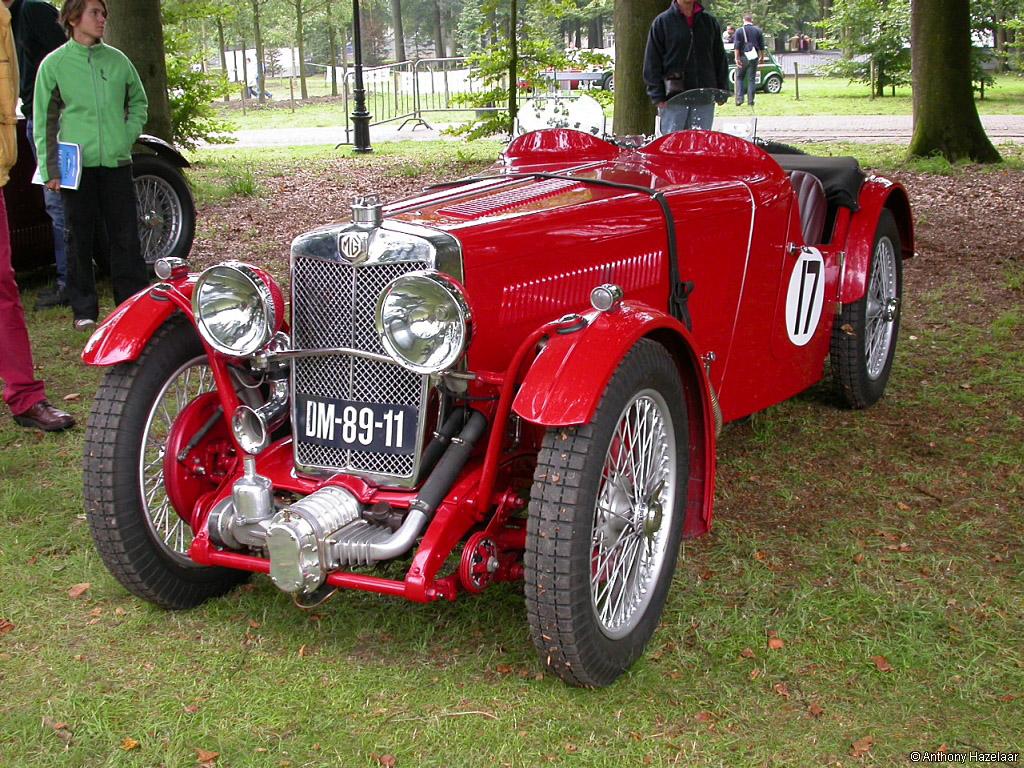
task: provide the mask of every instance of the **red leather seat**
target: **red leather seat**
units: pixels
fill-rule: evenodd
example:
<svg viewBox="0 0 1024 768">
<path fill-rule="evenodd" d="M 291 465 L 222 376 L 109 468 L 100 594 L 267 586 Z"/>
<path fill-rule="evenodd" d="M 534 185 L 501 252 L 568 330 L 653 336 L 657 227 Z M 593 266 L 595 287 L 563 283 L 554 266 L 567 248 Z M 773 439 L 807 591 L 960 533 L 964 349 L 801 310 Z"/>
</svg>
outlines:
<svg viewBox="0 0 1024 768">
<path fill-rule="evenodd" d="M 821 181 L 815 176 L 805 171 L 793 170 L 789 175 L 796 194 L 798 209 L 800 214 L 803 237 L 805 244 L 820 244 L 822 240 L 827 207 L 826 195 Z"/>
</svg>

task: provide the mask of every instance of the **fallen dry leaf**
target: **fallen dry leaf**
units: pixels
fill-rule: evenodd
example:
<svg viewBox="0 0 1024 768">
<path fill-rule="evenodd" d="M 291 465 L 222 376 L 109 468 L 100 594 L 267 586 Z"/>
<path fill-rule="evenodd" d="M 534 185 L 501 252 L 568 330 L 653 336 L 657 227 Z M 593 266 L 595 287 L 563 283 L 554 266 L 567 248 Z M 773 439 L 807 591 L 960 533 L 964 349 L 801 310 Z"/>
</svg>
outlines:
<svg viewBox="0 0 1024 768">
<path fill-rule="evenodd" d="M 820 718 L 824 713 L 823 708 L 816 703 L 812 702 L 808 708 L 809 714 L 816 719 Z"/>
<path fill-rule="evenodd" d="M 850 755 L 854 757 L 861 757 L 867 754 L 870 750 L 874 742 L 873 736 L 867 736 L 855 741 L 851 745 Z"/>
<path fill-rule="evenodd" d="M 49 717 L 42 717 L 42 725 L 53 730 L 56 736 L 69 745 L 74 737 L 67 723 L 56 721 Z"/>
<path fill-rule="evenodd" d="M 7 633 L 12 631 L 16 627 L 11 621 L 4 619 L 0 619 L 0 633 Z"/>
<path fill-rule="evenodd" d="M 397 764 L 396 758 L 390 754 L 386 754 L 379 756 L 372 754 L 369 756 L 376 761 L 380 765 L 384 768 L 394 768 Z"/>
<path fill-rule="evenodd" d="M 201 748 L 195 748 L 197 755 L 197 762 L 201 763 L 212 764 L 220 757 L 218 752 L 209 751 Z"/>
<path fill-rule="evenodd" d="M 866 556 L 862 553 L 858 553 L 853 556 L 852 560 L 856 565 L 862 563 Z"/>
<path fill-rule="evenodd" d="M 766 553 L 762 551 L 756 551 L 754 554 L 754 559 L 761 561 L 765 561 L 768 557 Z"/>
<path fill-rule="evenodd" d="M 892 671 L 894 669 L 884 656 L 872 656 L 871 659 L 875 664 L 878 670 L 883 672 Z"/>
<path fill-rule="evenodd" d="M 512 666 L 508 664 L 502 663 L 497 665 L 495 669 L 498 674 L 504 675 L 511 674 L 513 670 Z"/>
<path fill-rule="evenodd" d="M 307 646 L 303 643 L 298 650 L 298 656 L 301 658 L 307 657 L 309 655 L 308 653 Z"/>
<path fill-rule="evenodd" d="M 129 751 L 139 749 L 141 746 L 140 742 L 130 737 L 126 737 L 123 741 L 120 748 L 124 751 Z"/>
<path fill-rule="evenodd" d="M 68 394 L 63 397 L 63 401 L 68 402 L 77 401 L 81 399 L 81 394 L 76 392 L 77 393 L 72 393 Z"/>
<path fill-rule="evenodd" d="M 753 681 L 757 679 L 761 674 L 761 670 L 758 668 L 754 668 L 749 674 L 749 679 Z"/>
<path fill-rule="evenodd" d="M 754 652 L 750 648 L 746 648 L 740 653 L 740 657 L 745 658 L 754 658 L 755 656 Z"/>
<path fill-rule="evenodd" d="M 695 716 L 695 721 L 703 723 L 708 723 L 713 721 L 713 717 L 711 713 L 707 711 L 699 711 Z"/>
<path fill-rule="evenodd" d="M 70 588 L 67 593 L 69 598 L 74 600 L 82 597 L 86 591 L 90 590 L 91 584 L 89 583 L 79 583 Z"/>
<path fill-rule="evenodd" d="M 779 650 L 784 648 L 784 643 L 781 638 L 774 636 L 768 638 L 768 648 L 772 650 Z"/>
<path fill-rule="evenodd" d="M 773 686 L 775 691 L 780 695 L 788 699 L 791 695 L 788 689 L 788 684 L 781 682 L 777 683 Z"/>
</svg>

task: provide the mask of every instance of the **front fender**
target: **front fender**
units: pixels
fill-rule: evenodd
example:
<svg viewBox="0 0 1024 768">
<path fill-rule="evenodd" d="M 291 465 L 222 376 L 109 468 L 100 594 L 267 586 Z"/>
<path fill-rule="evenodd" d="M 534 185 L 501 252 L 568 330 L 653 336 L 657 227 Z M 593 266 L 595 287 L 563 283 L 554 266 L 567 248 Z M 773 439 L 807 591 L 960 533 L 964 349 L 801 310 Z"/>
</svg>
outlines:
<svg viewBox="0 0 1024 768">
<path fill-rule="evenodd" d="M 168 297 L 167 284 L 157 284 L 137 294 L 123 303 L 100 325 L 87 342 L 82 353 L 82 359 L 86 364 L 96 366 L 110 366 L 131 361 L 137 358 L 158 328 L 165 322 L 178 307 L 177 303 Z M 184 289 L 190 293 L 191 285 L 176 287 L 180 291 Z"/>
<path fill-rule="evenodd" d="M 913 256 L 915 247 L 912 218 L 907 193 L 898 183 L 880 178 L 872 178 L 866 182 L 859 198 L 860 208 L 851 220 L 845 247 L 846 256 L 843 279 L 839 294 L 840 303 L 847 304 L 860 300 L 866 293 L 875 232 L 882 209 L 889 209 L 894 215 L 900 234 L 902 254 L 903 259 Z"/>
<path fill-rule="evenodd" d="M 586 424 L 591 420 L 609 380 L 628 350 L 641 338 L 659 331 L 676 336 L 689 354 L 689 364 L 702 371 L 692 338 L 686 328 L 672 317 L 638 304 L 623 302 L 616 310 L 609 312 L 590 312 L 582 317 L 586 324 L 582 329 L 552 334 L 526 374 L 513 404 L 513 411 L 528 421 L 546 426 L 566 426 Z M 706 393 L 707 385 L 702 374 L 702 391 Z M 677 350 L 669 350 L 678 358 Z"/>
<path fill-rule="evenodd" d="M 686 402 L 689 433 L 689 486 L 683 533 L 685 539 L 701 535 L 710 528 L 714 490 L 716 434 L 711 389 L 694 340 L 686 327 L 670 316 L 641 305 L 624 302 L 613 312 L 588 312 L 586 328 L 568 333 L 552 334 L 526 374 L 511 408 L 526 421 L 550 427 L 581 425 L 591 421 L 610 379 L 628 350 L 641 338 L 648 337 L 663 345 L 676 360 L 682 384 L 680 395 Z"/>
</svg>

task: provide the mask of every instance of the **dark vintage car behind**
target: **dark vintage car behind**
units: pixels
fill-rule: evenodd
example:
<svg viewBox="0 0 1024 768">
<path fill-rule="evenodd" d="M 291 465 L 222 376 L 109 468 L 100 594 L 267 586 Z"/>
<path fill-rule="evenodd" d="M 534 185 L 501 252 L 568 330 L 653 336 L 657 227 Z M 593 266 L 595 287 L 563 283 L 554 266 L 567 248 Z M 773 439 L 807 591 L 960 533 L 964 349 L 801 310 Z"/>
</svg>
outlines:
<svg viewBox="0 0 1024 768">
<path fill-rule="evenodd" d="M 190 250 L 195 228 L 195 207 L 191 192 L 181 170 L 190 164 L 173 146 L 153 136 L 142 135 L 136 145 L 133 154 L 133 172 L 135 179 L 140 238 L 147 263 L 152 264 L 161 257 L 184 257 Z M 34 156 L 25 131 L 25 122 L 20 119 L 17 128 L 18 160 L 12 169 L 9 183 L 4 187 L 12 244 L 12 260 L 15 270 L 24 270 L 51 265 L 54 259 L 52 225 L 44 207 L 42 186 L 30 183 L 35 170 Z"/>
</svg>

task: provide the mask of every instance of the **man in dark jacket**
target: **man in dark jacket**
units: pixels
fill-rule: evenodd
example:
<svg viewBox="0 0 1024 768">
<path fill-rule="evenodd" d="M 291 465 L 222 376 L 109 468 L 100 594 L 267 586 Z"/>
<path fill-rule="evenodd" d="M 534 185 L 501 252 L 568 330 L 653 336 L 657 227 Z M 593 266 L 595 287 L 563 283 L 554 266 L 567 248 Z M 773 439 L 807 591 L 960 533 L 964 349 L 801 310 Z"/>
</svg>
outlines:
<svg viewBox="0 0 1024 768">
<path fill-rule="evenodd" d="M 673 0 L 671 6 L 653 21 L 648 35 L 643 75 L 648 94 L 661 115 L 661 134 L 697 127 L 710 128 L 714 113 L 714 103 L 666 109 L 667 100 L 678 93 L 697 88 L 714 88 L 729 91 L 728 66 L 719 22 L 695 0 Z"/>
<path fill-rule="evenodd" d="M 12 25 L 20 73 L 20 95 L 22 102 L 22 113 L 26 119 L 26 132 L 32 144 L 34 84 L 39 64 L 51 52 L 65 43 L 66 39 L 58 19 L 59 13 L 56 7 L 43 0 L 1 0 L 11 13 Z M 41 309 L 67 305 L 66 284 L 66 252 L 64 240 L 64 218 L 60 194 L 44 187 L 44 199 L 47 212 L 53 222 L 55 258 L 57 269 L 56 287 L 52 291 L 41 292 L 34 308 Z"/>
</svg>

